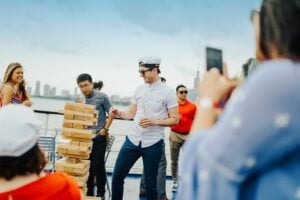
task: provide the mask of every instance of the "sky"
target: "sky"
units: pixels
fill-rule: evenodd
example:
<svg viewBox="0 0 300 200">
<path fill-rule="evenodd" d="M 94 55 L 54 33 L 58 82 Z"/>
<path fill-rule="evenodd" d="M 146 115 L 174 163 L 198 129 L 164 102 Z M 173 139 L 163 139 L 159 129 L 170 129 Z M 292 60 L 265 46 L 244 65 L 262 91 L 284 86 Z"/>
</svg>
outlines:
<svg viewBox="0 0 300 200">
<path fill-rule="evenodd" d="M 104 83 L 103 91 L 110 95 L 131 96 L 136 88 L 144 82 L 138 72 L 138 58 L 145 56 L 158 56 L 162 59 L 161 66 L 162 76 L 166 78 L 169 86 L 175 89 L 178 84 L 184 84 L 189 87 L 193 87 L 193 82 L 197 69 L 202 73 L 205 69 L 205 47 L 209 46 L 222 49 L 224 61 L 228 64 L 230 76 L 232 77 L 238 74 L 242 66 L 249 57 L 254 57 L 255 46 L 254 31 L 249 17 L 251 9 L 258 9 L 261 1 L 255 0 L 119 0 L 0 0 L 0 79 L 3 79 L 4 73 L 10 62 L 19 62 L 24 66 L 25 77 L 28 86 L 34 87 L 36 81 L 40 80 L 42 85 L 47 84 L 57 87 L 58 92 L 63 89 L 67 89 L 73 92 L 76 85 L 76 77 L 81 73 L 90 73 L 95 81 L 101 79 Z"/>
</svg>

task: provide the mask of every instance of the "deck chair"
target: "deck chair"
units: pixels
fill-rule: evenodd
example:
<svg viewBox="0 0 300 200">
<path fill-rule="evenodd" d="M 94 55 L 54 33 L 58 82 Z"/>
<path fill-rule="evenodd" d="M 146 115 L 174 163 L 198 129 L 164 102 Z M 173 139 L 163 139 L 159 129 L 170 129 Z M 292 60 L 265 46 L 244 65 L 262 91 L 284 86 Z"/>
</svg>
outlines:
<svg viewBox="0 0 300 200">
<path fill-rule="evenodd" d="M 52 172 L 54 172 L 55 166 L 55 141 L 56 137 L 54 136 L 40 136 L 38 139 L 38 143 L 41 150 L 44 152 L 45 156 L 49 162 L 46 166 L 45 169 L 45 171 Z"/>
<path fill-rule="evenodd" d="M 114 136 L 110 135 L 109 134 L 107 141 L 106 152 L 104 161 L 106 166 L 106 162 L 111 151 L 111 149 L 113 145 L 115 138 Z M 106 172 L 107 191 L 108 189 L 109 196 L 109 200 L 111 197 L 111 192 L 110 185 L 108 181 L 108 177 Z"/>
</svg>

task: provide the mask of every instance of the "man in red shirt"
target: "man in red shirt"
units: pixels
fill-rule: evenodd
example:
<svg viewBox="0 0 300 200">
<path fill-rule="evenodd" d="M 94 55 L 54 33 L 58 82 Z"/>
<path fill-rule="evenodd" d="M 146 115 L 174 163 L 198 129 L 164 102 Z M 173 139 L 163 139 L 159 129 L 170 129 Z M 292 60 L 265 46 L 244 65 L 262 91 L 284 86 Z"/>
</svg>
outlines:
<svg viewBox="0 0 300 200">
<path fill-rule="evenodd" d="M 179 123 L 175 126 L 171 126 L 170 136 L 169 141 L 170 141 L 171 163 L 171 169 L 173 181 L 173 186 L 171 191 L 176 192 L 178 188 L 177 177 L 178 161 L 180 149 L 187 138 L 188 135 L 193 121 L 196 110 L 196 105 L 188 100 L 187 97 L 188 91 L 186 86 L 182 85 L 178 85 L 176 88 L 176 92 L 178 100 L 178 105 L 180 117 L 180 119 Z"/>
</svg>

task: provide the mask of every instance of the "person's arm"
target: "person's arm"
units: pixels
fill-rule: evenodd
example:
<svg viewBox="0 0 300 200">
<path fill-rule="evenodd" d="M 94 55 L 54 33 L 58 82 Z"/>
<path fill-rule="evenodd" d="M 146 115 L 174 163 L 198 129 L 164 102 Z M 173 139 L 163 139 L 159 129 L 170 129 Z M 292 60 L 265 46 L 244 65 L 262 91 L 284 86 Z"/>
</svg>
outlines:
<svg viewBox="0 0 300 200">
<path fill-rule="evenodd" d="M 148 119 L 142 119 L 139 124 L 141 126 L 144 128 L 146 128 L 150 126 L 170 126 L 177 125 L 179 122 L 179 118 L 178 107 L 176 106 L 177 107 L 169 108 L 168 111 L 169 117 L 165 119 L 152 119 L 146 118 Z"/>
<path fill-rule="evenodd" d="M 24 100 L 22 104 L 26 106 L 31 107 L 32 105 L 32 100 L 31 102 L 29 93 L 26 92 L 26 98 L 25 102 Z"/>
<path fill-rule="evenodd" d="M 120 111 L 117 109 L 113 107 L 110 108 L 109 114 L 114 118 L 119 118 L 126 119 L 130 120 L 128 119 L 133 119 L 136 113 L 137 109 L 137 105 L 135 103 L 131 103 L 131 104 L 128 109 L 129 110 L 124 111 Z"/>
<path fill-rule="evenodd" d="M 5 85 L 2 90 L 1 92 L 2 94 L 1 103 L 2 101 L 2 106 L 6 105 L 11 103 L 14 92 L 13 88 L 10 86 L 9 85 Z"/>
<path fill-rule="evenodd" d="M 114 118 L 110 115 L 107 116 L 109 117 L 107 117 L 105 126 L 100 130 L 100 135 L 107 135 L 110 127 Z M 110 108 L 112 107 L 109 99 L 107 95 L 105 93 L 104 96 L 103 106 L 107 114 L 108 113 L 109 113 Z"/>
</svg>

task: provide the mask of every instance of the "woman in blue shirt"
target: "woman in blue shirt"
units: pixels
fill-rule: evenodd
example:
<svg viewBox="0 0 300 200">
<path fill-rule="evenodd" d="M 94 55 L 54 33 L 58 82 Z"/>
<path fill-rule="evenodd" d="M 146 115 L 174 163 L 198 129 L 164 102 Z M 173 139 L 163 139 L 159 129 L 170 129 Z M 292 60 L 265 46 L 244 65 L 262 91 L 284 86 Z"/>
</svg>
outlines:
<svg viewBox="0 0 300 200">
<path fill-rule="evenodd" d="M 184 148 L 182 176 L 177 199 L 202 199 L 206 200 L 215 199 L 273 199 L 300 199 L 300 73 L 300 0 L 263 0 L 260 12 L 252 12 L 252 19 L 256 32 L 256 39 L 257 43 L 256 54 L 257 59 L 262 63 L 260 67 L 241 87 L 237 89 L 228 103 L 222 115 L 215 124 L 217 114 L 216 103 L 226 96 L 233 86 L 230 82 L 220 75 L 218 71 L 213 69 L 206 74 L 199 86 L 200 101 L 193 127 L 194 134 L 186 144 Z"/>
</svg>

